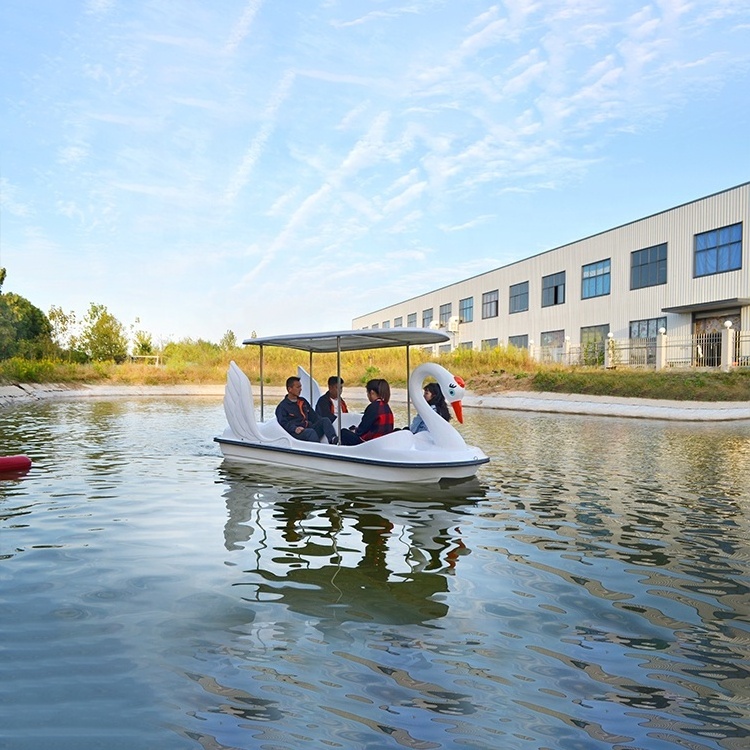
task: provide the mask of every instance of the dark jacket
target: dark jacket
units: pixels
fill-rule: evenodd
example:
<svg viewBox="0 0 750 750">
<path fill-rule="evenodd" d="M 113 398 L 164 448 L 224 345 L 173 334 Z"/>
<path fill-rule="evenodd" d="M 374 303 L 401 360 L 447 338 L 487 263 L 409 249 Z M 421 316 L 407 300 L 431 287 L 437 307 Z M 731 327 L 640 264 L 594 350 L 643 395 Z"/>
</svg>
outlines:
<svg viewBox="0 0 750 750">
<path fill-rule="evenodd" d="M 295 402 L 285 397 L 277 407 L 275 413 L 279 424 L 290 434 L 295 435 L 295 431 L 297 427 L 308 428 L 318 423 L 322 418 L 312 409 L 309 402 L 305 398 L 300 396 Z"/>
<path fill-rule="evenodd" d="M 315 407 L 315 412 L 322 417 L 327 418 L 333 422 L 337 419 L 337 414 L 336 409 L 331 399 L 330 395 L 327 391 L 319 398 Z M 341 413 L 347 413 L 348 409 L 344 400 L 340 398 Z"/>
</svg>

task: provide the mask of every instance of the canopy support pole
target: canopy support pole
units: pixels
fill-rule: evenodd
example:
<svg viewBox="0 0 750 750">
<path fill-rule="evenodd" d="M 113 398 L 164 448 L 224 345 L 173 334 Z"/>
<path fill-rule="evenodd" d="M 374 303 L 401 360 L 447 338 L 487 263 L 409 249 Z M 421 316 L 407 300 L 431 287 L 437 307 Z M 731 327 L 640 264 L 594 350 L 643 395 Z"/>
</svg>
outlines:
<svg viewBox="0 0 750 750">
<path fill-rule="evenodd" d="M 411 421 L 410 412 L 411 405 L 409 395 L 410 362 L 410 346 L 408 343 L 406 346 L 406 387 L 407 417 L 407 425 L 411 425 Z"/>
<path fill-rule="evenodd" d="M 337 335 L 337 376 L 339 392 L 338 391 L 337 408 L 337 421 L 336 419 L 338 441 L 340 445 L 341 442 L 341 410 L 342 390 L 343 390 L 341 382 L 341 337 Z"/>
<path fill-rule="evenodd" d="M 263 370 L 264 352 L 262 343 L 259 347 L 260 351 L 260 419 L 261 423 L 264 422 L 264 368 Z"/>
<path fill-rule="evenodd" d="M 316 404 L 313 403 L 313 384 L 314 380 L 313 363 L 313 353 L 311 349 L 309 352 L 309 363 L 308 370 L 310 378 L 309 379 L 309 390 L 307 395 L 307 399 L 314 411 Z"/>
</svg>

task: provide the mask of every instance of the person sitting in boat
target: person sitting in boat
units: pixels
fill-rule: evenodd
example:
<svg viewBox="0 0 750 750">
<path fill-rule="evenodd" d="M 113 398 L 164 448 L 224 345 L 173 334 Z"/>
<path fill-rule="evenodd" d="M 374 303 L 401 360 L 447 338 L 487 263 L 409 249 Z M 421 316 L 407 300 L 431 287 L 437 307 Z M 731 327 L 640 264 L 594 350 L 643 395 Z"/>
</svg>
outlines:
<svg viewBox="0 0 750 750">
<path fill-rule="evenodd" d="M 447 403 L 440 387 L 439 383 L 428 383 L 424 388 L 423 394 L 430 407 L 444 419 L 450 422 L 450 415 Z M 410 431 L 415 434 L 429 430 L 421 416 L 417 414 L 412 421 L 409 427 Z"/>
<path fill-rule="evenodd" d="M 301 396 L 302 384 L 299 377 L 292 376 L 287 379 L 286 384 L 287 395 L 277 407 L 275 412 L 279 425 L 295 438 L 304 441 L 319 442 L 324 434 L 329 442 L 336 444 L 338 440 L 332 422 L 319 416 L 312 408 L 309 402 Z"/>
<path fill-rule="evenodd" d="M 371 379 L 366 386 L 367 395 L 369 403 L 358 426 L 341 431 L 341 444 L 346 445 L 356 445 L 383 436 L 392 432 L 394 428 L 394 417 L 389 405 L 390 393 L 390 387 L 387 381 L 383 379 Z"/>
<path fill-rule="evenodd" d="M 335 422 L 338 412 L 338 403 L 340 398 L 340 409 L 341 413 L 348 413 L 347 405 L 341 396 L 343 390 L 344 380 L 336 376 L 332 376 L 328 378 L 328 391 L 319 397 L 314 410 L 322 417 L 328 419 L 332 422 Z"/>
</svg>

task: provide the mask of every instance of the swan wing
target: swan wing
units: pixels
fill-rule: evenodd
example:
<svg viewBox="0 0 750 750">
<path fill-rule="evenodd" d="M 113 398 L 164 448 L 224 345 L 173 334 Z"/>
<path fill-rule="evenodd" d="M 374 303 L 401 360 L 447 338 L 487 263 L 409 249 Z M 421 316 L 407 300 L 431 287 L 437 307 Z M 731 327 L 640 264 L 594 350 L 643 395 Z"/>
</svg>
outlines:
<svg viewBox="0 0 750 750">
<path fill-rule="evenodd" d="M 302 390 L 301 394 L 311 405 L 314 410 L 321 395 L 321 390 L 319 385 L 302 366 L 298 366 L 297 371 L 297 375 L 300 379 L 302 386 Z"/>
<path fill-rule="evenodd" d="M 237 438 L 250 441 L 260 441 L 261 439 L 254 413 L 254 404 L 251 384 L 244 372 L 237 366 L 235 362 L 231 361 L 228 369 L 224 400 L 224 408 L 226 417 L 231 430 Z"/>
</svg>

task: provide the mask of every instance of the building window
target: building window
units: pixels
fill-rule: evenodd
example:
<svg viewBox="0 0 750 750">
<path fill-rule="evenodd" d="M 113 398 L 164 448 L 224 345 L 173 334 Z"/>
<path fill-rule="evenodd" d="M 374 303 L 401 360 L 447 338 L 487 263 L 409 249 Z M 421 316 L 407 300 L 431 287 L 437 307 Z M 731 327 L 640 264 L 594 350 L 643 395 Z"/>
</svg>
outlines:
<svg viewBox="0 0 750 750">
<path fill-rule="evenodd" d="M 432 322 L 433 318 L 433 308 L 423 310 L 422 316 L 422 328 L 429 328 Z"/>
<path fill-rule="evenodd" d="M 401 317 L 396 317 L 394 320 L 394 327 L 397 328 L 403 327 L 403 318 Z"/>
<path fill-rule="evenodd" d="M 565 271 L 542 277 L 542 307 L 565 304 Z"/>
<path fill-rule="evenodd" d="M 372 329 L 377 329 L 379 328 L 379 324 L 375 323 L 372 325 Z"/>
<path fill-rule="evenodd" d="M 383 329 L 389 329 L 390 327 L 390 321 L 383 321 L 382 326 Z"/>
<path fill-rule="evenodd" d="M 582 299 L 586 299 L 610 294 L 610 276 L 611 262 L 609 258 L 592 264 L 582 266 Z"/>
<path fill-rule="evenodd" d="M 408 314 L 407 319 L 407 327 L 412 328 L 412 327 L 417 328 L 417 312 Z"/>
<path fill-rule="evenodd" d="M 529 310 L 529 286 L 528 281 L 509 286 L 509 313 L 511 314 Z"/>
<path fill-rule="evenodd" d="M 498 315 L 498 309 L 499 291 L 496 290 L 482 294 L 482 318 L 485 319 L 499 316 Z"/>
<path fill-rule="evenodd" d="M 498 338 L 490 338 L 482 340 L 481 345 L 481 350 L 488 350 L 493 349 L 498 347 Z"/>
<path fill-rule="evenodd" d="M 473 342 L 471 341 L 466 341 L 458 344 L 457 349 L 467 350 L 471 350 L 473 347 Z"/>
<path fill-rule="evenodd" d="M 447 327 L 452 313 L 452 303 L 448 303 L 439 306 L 439 322 L 442 327 Z"/>
<path fill-rule="evenodd" d="M 461 323 L 473 322 L 473 296 L 459 301 L 459 319 Z"/>
<path fill-rule="evenodd" d="M 610 330 L 610 327 L 607 323 L 606 325 L 590 326 L 581 328 L 581 345 L 584 346 L 588 344 L 598 344 L 604 342 Z"/>
<path fill-rule="evenodd" d="M 610 330 L 610 325 L 603 325 L 583 327 L 580 330 L 581 358 L 580 363 L 584 365 L 593 366 L 600 366 L 604 364 L 605 358 L 605 343 Z"/>
<path fill-rule="evenodd" d="M 631 321 L 629 327 L 630 340 L 628 361 L 631 366 L 644 365 L 654 365 L 656 361 L 658 332 L 663 328 L 666 332 L 667 324 L 666 317 L 653 318 Z"/>
<path fill-rule="evenodd" d="M 664 284 L 667 282 L 667 243 L 631 252 L 631 290 Z"/>
<path fill-rule="evenodd" d="M 565 330 L 557 330 L 555 331 L 541 332 L 540 343 L 542 347 L 561 347 L 564 345 L 565 337 Z"/>
<path fill-rule="evenodd" d="M 510 336 L 508 340 L 509 345 L 519 349 L 528 349 L 528 335 Z"/>
<path fill-rule="evenodd" d="M 630 323 L 630 339 L 656 339 L 660 328 L 667 329 L 667 320 L 665 316 L 659 318 L 655 318 L 632 321 Z"/>
<path fill-rule="evenodd" d="M 438 350 L 439 354 L 446 354 L 451 352 L 451 344 L 443 344 L 439 346 Z"/>
<path fill-rule="evenodd" d="M 695 277 L 717 274 L 740 269 L 742 265 L 742 224 L 738 223 L 733 225 L 695 235 L 695 260 L 694 273 Z"/>
</svg>

